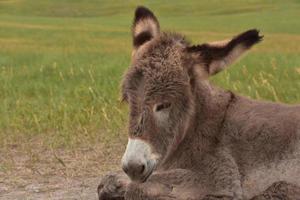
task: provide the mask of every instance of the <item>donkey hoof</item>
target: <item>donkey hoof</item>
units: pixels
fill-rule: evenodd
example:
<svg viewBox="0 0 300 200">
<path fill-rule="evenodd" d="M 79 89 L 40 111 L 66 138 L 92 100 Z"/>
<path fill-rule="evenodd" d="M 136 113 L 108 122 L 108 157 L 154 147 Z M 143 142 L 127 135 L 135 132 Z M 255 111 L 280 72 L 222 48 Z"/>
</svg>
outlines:
<svg viewBox="0 0 300 200">
<path fill-rule="evenodd" d="M 116 173 L 110 173 L 112 174 L 105 175 L 102 179 L 97 189 L 99 200 L 125 200 L 124 195 L 127 188 L 127 182 L 126 177 Z"/>
</svg>

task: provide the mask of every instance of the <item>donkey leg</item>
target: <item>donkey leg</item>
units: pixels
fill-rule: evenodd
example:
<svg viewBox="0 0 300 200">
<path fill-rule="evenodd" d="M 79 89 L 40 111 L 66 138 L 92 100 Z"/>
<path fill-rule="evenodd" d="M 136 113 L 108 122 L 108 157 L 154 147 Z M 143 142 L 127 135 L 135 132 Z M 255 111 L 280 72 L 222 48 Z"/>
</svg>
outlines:
<svg viewBox="0 0 300 200">
<path fill-rule="evenodd" d="M 147 200 L 172 200 L 177 199 L 170 194 L 171 188 L 171 184 L 166 183 L 162 183 L 159 181 L 162 176 L 156 175 L 154 179 L 151 179 L 144 183 L 139 183 L 131 182 L 125 173 L 121 172 L 115 172 L 107 174 L 103 177 L 98 187 L 98 194 L 99 200 L 142 200 L 140 199 Z"/>
<path fill-rule="evenodd" d="M 157 171 L 152 174 L 146 182 L 142 183 L 131 183 L 128 187 L 125 197 L 126 200 L 180 200 L 198 200 L 202 198 L 207 192 L 207 188 L 202 179 L 197 172 L 185 169 L 172 169 L 165 171 Z"/>
<path fill-rule="evenodd" d="M 125 200 L 124 196 L 127 189 L 128 184 L 130 183 L 130 180 L 125 173 L 124 173 L 120 171 L 118 172 L 109 173 L 102 178 L 100 183 L 97 189 L 98 195 L 99 200 Z"/>
<path fill-rule="evenodd" d="M 135 182 L 130 183 L 125 194 L 125 199 L 128 200 L 173 200 L 177 199 L 176 197 L 171 194 L 172 188 L 169 184 L 164 184 L 154 181 L 155 182 L 149 181 L 148 181 L 144 183 L 133 183 Z"/>
<path fill-rule="evenodd" d="M 228 150 L 224 148 L 220 148 L 219 150 L 212 155 L 207 155 L 204 159 L 204 168 L 209 177 L 213 180 L 211 182 L 214 192 L 211 194 L 206 196 L 203 200 L 220 199 L 229 199 L 238 200 L 243 199 L 243 193 L 241 185 L 241 179 L 237 164 L 232 156 Z"/>
<path fill-rule="evenodd" d="M 260 194 L 250 199 L 253 200 L 299 200 L 300 198 L 300 186 L 299 186 L 289 183 L 282 181 L 278 182 L 276 182 L 272 184 L 269 188 Z"/>
</svg>

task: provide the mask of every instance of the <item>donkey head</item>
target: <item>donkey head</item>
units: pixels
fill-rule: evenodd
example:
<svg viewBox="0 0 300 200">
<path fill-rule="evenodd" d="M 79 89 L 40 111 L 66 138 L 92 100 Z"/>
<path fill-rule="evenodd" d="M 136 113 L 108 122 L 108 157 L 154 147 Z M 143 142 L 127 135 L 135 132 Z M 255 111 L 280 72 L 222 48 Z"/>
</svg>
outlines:
<svg viewBox="0 0 300 200">
<path fill-rule="evenodd" d="M 151 11 L 144 7 L 138 7 L 135 12 L 135 16 L 132 28 L 133 42 L 133 48 L 131 65 L 125 74 L 122 86 L 122 92 L 123 100 L 128 102 L 130 110 L 129 123 L 129 139 L 126 150 L 122 159 L 122 165 L 123 169 L 133 181 L 145 181 L 162 161 L 178 146 L 185 136 L 186 131 L 193 117 L 196 105 L 194 92 L 197 82 L 195 79 L 204 79 L 204 77 L 215 74 L 229 65 L 254 44 L 261 40 L 257 30 L 250 30 L 239 35 L 228 41 L 216 43 L 192 46 L 179 34 L 160 32 L 160 27 L 157 19 Z"/>
</svg>

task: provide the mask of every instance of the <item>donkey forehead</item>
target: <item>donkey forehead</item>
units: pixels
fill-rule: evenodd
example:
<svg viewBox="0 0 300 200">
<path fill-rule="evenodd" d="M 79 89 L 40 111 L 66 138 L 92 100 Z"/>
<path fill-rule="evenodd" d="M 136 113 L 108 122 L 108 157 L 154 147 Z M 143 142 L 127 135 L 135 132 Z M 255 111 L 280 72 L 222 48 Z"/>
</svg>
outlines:
<svg viewBox="0 0 300 200">
<path fill-rule="evenodd" d="M 141 74 L 146 84 L 149 83 L 153 84 L 154 83 L 163 85 L 167 83 L 173 82 L 184 81 L 186 78 L 186 71 L 184 67 L 183 60 L 183 54 L 180 49 L 172 46 L 168 47 L 155 46 L 150 48 L 142 54 L 137 57 L 132 66 L 137 71 Z"/>
<path fill-rule="evenodd" d="M 126 76 L 125 83 L 127 82 L 130 88 L 136 90 L 141 91 L 138 93 L 147 96 L 156 96 L 165 92 L 169 94 L 174 93 L 181 88 L 186 85 L 187 85 L 188 77 L 186 70 L 184 69 L 183 62 L 185 42 L 181 36 L 173 34 L 163 34 L 158 37 L 148 42 L 138 49 L 134 54 L 131 66 L 131 68 Z"/>
<path fill-rule="evenodd" d="M 169 99 L 173 99 L 177 97 L 181 97 L 188 86 L 188 79 L 182 74 L 184 74 L 182 70 L 171 70 L 164 67 L 160 69 L 153 69 L 149 70 L 148 68 L 144 69 L 141 74 L 141 72 L 139 68 L 140 77 L 138 80 L 136 79 L 129 80 L 129 89 L 130 87 L 129 93 L 133 92 L 135 94 L 131 97 L 135 97 L 141 100 L 150 100 L 159 101 Z"/>
</svg>

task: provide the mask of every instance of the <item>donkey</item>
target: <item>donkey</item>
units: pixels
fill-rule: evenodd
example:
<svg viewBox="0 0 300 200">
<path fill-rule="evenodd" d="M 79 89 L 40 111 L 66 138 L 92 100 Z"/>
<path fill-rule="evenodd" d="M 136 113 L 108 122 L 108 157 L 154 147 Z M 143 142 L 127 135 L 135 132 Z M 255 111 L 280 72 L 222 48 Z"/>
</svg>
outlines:
<svg viewBox="0 0 300 200">
<path fill-rule="evenodd" d="M 260 42 L 262 38 L 257 30 L 253 29 L 240 34 L 227 41 L 192 45 L 180 34 L 174 33 L 161 32 L 158 20 L 150 10 L 144 7 L 138 7 L 135 12 L 135 16 L 132 28 L 133 42 L 133 48 L 131 65 L 125 74 L 122 85 L 122 96 L 124 101 L 128 103 L 130 112 L 129 117 L 129 139 L 122 161 L 122 169 L 130 179 L 123 174 L 117 174 L 103 182 L 99 190 L 99 194 L 110 194 L 118 198 L 133 199 L 168 199 L 186 199 L 190 198 L 201 199 L 248 199 L 263 192 L 266 188 L 276 182 L 285 181 L 297 188 L 300 183 L 300 106 L 253 100 L 213 86 L 208 80 L 209 76 L 216 74 L 229 66 L 255 44 Z M 167 174 L 175 171 L 172 176 Z"/>
</svg>

